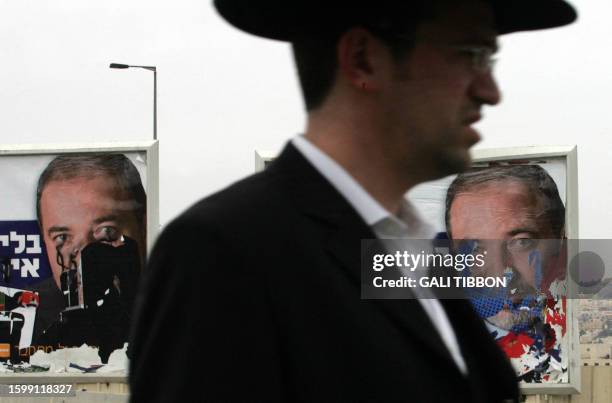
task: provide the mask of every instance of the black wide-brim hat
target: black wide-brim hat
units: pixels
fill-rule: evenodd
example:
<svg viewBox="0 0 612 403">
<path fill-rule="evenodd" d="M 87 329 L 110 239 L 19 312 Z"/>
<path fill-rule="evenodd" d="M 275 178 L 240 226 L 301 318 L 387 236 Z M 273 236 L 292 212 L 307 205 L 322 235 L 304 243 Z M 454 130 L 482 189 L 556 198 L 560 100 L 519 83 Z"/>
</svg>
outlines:
<svg viewBox="0 0 612 403">
<path fill-rule="evenodd" d="M 339 26 L 347 27 L 354 23 L 363 22 L 369 15 L 384 9 L 400 12 L 409 12 L 410 4 L 417 0 L 379 0 L 375 1 L 357 0 L 329 0 L 325 1 L 309 0 L 214 0 L 214 4 L 219 13 L 232 25 L 246 32 L 262 37 L 290 42 L 297 37 L 311 36 Z M 564 0 L 484 0 L 492 6 L 496 20 L 496 27 L 499 34 L 559 27 L 573 22 L 577 17 L 575 9 Z"/>
</svg>

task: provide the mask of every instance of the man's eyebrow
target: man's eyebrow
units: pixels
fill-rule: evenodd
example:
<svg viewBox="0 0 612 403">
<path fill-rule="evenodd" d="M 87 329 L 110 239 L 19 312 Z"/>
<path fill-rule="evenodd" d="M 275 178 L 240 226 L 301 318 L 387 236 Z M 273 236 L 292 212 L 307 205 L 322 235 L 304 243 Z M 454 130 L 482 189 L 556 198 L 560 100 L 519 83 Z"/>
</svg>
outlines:
<svg viewBox="0 0 612 403">
<path fill-rule="evenodd" d="M 99 224 L 103 222 L 110 221 L 117 221 L 118 219 L 118 215 L 114 214 L 111 214 L 96 218 L 93 222 L 95 223 L 93 224 Z"/>
<path fill-rule="evenodd" d="M 70 230 L 68 227 L 54 226 L 52 227 L 50 227 L 47 231 L 47 232 L 50 236 L 52 233 L 62 232 L 66 232 Z"/>
<path fill-rule="evenodd" d="M 512 230 L 508 232 L 508 235 L 513 236 L 522 233 L 528 233 L 533 235 L 537 235 L 539 233 L 537 229 L 532 227 L 520 227 Z"/>
</svg>

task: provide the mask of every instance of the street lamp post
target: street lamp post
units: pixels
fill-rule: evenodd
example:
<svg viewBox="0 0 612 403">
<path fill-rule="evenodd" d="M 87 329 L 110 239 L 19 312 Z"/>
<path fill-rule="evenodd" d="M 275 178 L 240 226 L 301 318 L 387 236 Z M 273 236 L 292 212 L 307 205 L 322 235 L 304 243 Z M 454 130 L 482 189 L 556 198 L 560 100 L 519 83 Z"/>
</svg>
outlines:
<svg viewBox="0 0 612 403">
<path fill-rule="evenodd" d="M 131 65 L 115 63 L 111 63 L 109 67 L 115 69 L 141 68 L 147 70 L 152 71 L 154 75 L 154 94 L 153 121 L 154 137 L 153 135 L 154 140 L 157 140 L 157 77 L 157 72 L 155 66 L 149 66 Z"/>
</svg>

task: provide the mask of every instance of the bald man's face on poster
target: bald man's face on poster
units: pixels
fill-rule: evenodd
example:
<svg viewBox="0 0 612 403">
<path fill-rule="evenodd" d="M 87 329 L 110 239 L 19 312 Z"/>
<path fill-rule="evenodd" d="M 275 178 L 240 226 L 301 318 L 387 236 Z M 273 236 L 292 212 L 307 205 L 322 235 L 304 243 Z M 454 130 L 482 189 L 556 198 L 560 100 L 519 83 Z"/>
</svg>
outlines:
<svg viewBox="0 0 612 403">
<path fill-rule="evenodd" d="M 456 267 L 452 275 L 468 280 L 500 279 L 502 285 L 463 286 L 460 298 L 467 298 L 501 348 L 512 362 L 518 378 L 525 383 L 560 383 L 569 382 L 568 372 L 570 351 L 569 337 L 567 331 L 567 297 L 566 274 L 567 270 L 566 207 L 567 160 L 560 158 L 531 160 L 523 158 L 519 161 L 506 160 L 479 162 L 476 152 L 474 166 L 464 173 L 421 185 L 410 192 L 409 197 L 424 217 L 436 226 L 438 245 L 448 245 L 445 250 L 465 260 L 470 256 L 483 263 L 460 270 Z"/>
<path fill-rule="evenodd" d="M 546 209 L 545 196 L 533 191 L 527 184 L 515 179 L 501 179 L 474 185 L 456 195 L 450 207 L 448 232 L 450 237 L 457 240 L 470 240 L 474 242 L 474 252 L 486 254 L 485 266 L 481 270 L 481 276 L 510 277 L 509 289 L 514 290 L 511 297 L 517 300 L 523 296 L 534 295 L 545 291 L 552 281 L 561 274 L 558 267 L 551 267 L 551 262 L 558 254 L 561 246 L 559 240 L 563 239 L 563 233 L 554 229 Z"/>
<path fill-rule="evenodd" d="M 40 335 L 39 341 L 46 345 L 78 346 L 84 344 L 98 346 L 101 360 L 105 363 L 112 351 L 123 346 L 126 341 L 137 282 L 144 259 L 146 231 L 146 198 L 139 173 L 132 162 L 123 154 L 80 154 L 60 156 L 52 160 L 41 174 L 38 182 L 37 197 L 37 208 L 40 226 L 51 268 L 55 285 L 63 296 L 64 308 L 56 321 Z"/>
<path fill-rule="evenodd" d="M 89 244 L 95 242 L 103 242 L 113 245 L 120 245 L 122 234 L 137 241 L 140 249 L 144 250 L 145 238 L 144 223 L 137 217 L 137 202 L 117 182 L 115 178 L 105 175 L 97 175 L 90 177 L 78 177 L 66 180 L 55 180 L 48 183 L 43 190 L 40 201 L 41 227 L 55 282 L 60 289 L 61 261 L 65 266 L 72 261 L 78 261 L 82 249 Z"/>
<path fill-rule="evenodd" d="M 521 380 L 538 383 L 553 379 L 564 379 L 567 375 L 567 356 L 561 353 L 566 327 L 566 314 L 565 297 L 558 291 L 563 288 L 566 269 L 566 255 L 564 226 L 565 210 L 555 182 L 541 166 L 525 165 L 474 170 L 460 175 L 451 183 L 447 194 L 446 213 L 447 232 L 455 250 L 484 256 L 484 266 L 470 272 L 468 276 L 505 278 L 507 285 L 500 288 L 468 289 L 467 293 L 474 308 L 485 322 L 489 330 L 513 363 Z M 538 363 L 541 356 L 548 358 L 547 365 Z"/>
<path fill-rule="evenodd" d="M 66 372 L 76 356 L 87 356 L 84 367 L 111 362 L 111 355 L 124 356 L 136 288 L 146 255 L 147 223 L 147 174 L 152 163 L 150 149 L 144 147 L 135 151 L 93 150 L 89 148 L 82 151 L 50 152 L 36 150 L 0 157 L 0 169 L 4 174 L 0 180 L 3 189 L 11 189 L 11 197 L 5 198 L 6 203 L 0 203 L 0 260 L 5 268 L 0 275 L 0 315 L 10 326 L 0 327 L 0 370 L 5 369 L 3 360 L 8 359 L 14 364 L 38 354 L 39 372 Z M 59 362 L 46 355 L 61 350 L 66 365 L 59 369 Z"/>
</svg>

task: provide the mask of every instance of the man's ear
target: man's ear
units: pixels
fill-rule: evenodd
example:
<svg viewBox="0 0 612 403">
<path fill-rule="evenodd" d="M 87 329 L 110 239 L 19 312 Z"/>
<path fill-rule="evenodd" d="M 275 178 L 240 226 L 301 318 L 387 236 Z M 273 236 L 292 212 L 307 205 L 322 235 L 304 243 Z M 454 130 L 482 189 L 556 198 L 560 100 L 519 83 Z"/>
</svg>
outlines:
<svg viewBox="0 0 612 403">
<path fill-rule="evenodd" d="M 374 91 L 380 89 L 380 80 L 382 71 L 385 69 L 385 59 L 389 59 L 389 52 L 379 39 L 365 29 L 356 27 L 345 32 L 340 38 L 338 44 L 338 61 L 340 74 L 345 77 L 352 87 L 365 91 Z"/>
</svg>

